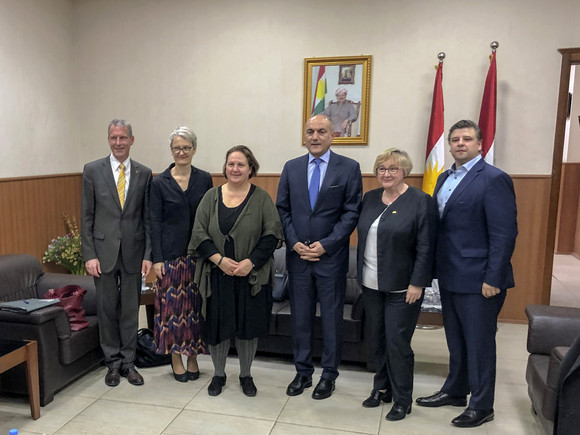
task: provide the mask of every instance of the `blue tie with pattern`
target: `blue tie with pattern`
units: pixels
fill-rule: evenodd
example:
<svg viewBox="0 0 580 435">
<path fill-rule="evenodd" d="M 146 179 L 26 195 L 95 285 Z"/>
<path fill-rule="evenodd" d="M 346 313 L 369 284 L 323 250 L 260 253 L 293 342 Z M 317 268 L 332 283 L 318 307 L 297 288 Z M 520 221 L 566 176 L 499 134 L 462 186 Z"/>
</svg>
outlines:
<svg viewBox="0 0 580 435">
<path fill-rule="evenodd" d="M 315 166 L 311 178 L 309 189 L 309 194 L 311 206 L 311 209 L 314 209 L 316 202 L 319 190 L 320 178 L 320 168 L 319 166 L 322 159 L 316 158 L 314 160 Z"/>
</svg>

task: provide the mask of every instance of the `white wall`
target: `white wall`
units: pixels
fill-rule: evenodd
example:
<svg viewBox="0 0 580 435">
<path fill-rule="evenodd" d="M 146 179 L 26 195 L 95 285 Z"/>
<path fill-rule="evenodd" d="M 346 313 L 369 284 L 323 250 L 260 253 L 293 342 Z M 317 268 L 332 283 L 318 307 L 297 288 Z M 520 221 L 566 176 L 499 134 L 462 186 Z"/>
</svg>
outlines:
<svg viewBox="0 0 580 435">
<path fill-rule="evenodd" d="M 79 160 L 83 158 L 78 147 L 78 120 L 75 109 L 72 105 L 73 73 L 73 8 L 70 0 L 0 0 L 0 178 L 47 174 L 77 172 Z"/>
<path fill-rule="evenodd" d="M 570 116 L 569 121 L 569 140 L 567 144 L 567 151 L 564 155 L 564 161 L 569 162 L 580 162 L 580 125 L 579 121 L 580 113 L 580 69 L 575 65 L 575 73 L 573 78 L 571 76 L 571 82 L 573 80 L 573 92 Z"/>
<path fill-rule="evenodd" d="M 38 60 L 48 86 L 35 86 L 39 94 L 72 92 L 60 76 L 73 76 L 72 111 L 60 100 L 60 110 L 50 114 L 52 125 L 68 128 L 69 138 L 51 137 L 41 141 L 52 154 L 50 170 L 42 159 L 30 163 L 26 175 L 82 170 L 82 163 L 107 154 L 106 125 L 112 117 L 123 117 L 133 123 L 136 141 L 131 155 L 158 173 L 171 161 L 166 137 L 176 125 L 189 125 L 200 138 L 195 164 L 210 171 L 220 171 L 225 150 L 235 144 L 246 143 L 255 151 L 265 173 L 279 173 L 285 161 L 306 151 L 301 146 L 304 57 L 371 54 L 373 58 L 370 110 L 369 145 L 334 148 L 360 161 L 363 172 L 370 172 L 376 155 L 389 145 L 408 149 L 415 163 L 414 173 L 422 173 L 437 53 L 445 51 L 444 89 L 446 129 L 459 118 L 478 118 L 491 41 L 498 40 L 498 130 L 496 136 L 496 164 L 512 174 L 550 174 L 561 57 L 557 48 L 579 46 L 577 23 L 580 16 L 580 3 L 576 0 L 541 1 L 409 0 L 326 1 L 318 0 L 214 0 L 73 0 L 69 9 L 66 1 L 1 1 L 11 5 L 50 4 L 43 13 L 45 21 L 30 27 L 24 16 L 18 16 L 12 31 L 31 39 L 36 26 L 50 27 L 58 35 L 70 26 L 71 13 L 74 20 L 74 36 L 37 36 L 38 53 L 51 52 L 50 58 Z M 1 133 L 11 146 L 27 142 L 15 130 L 9 135 Z M 70 153 L 70 144 L 76 142 L 75 128 L 80 132 L 80 154 Z M 37 114 L 24 106 L 13 117 L 23 118 Z M 11 169 L 21 154 L 12 154 L 2 168 Z M 9 57 L 20 63 L 27 57 L 13 49 Z M 0 40 L 10 34 L 1 25 Z M 14 72 L 9 80 L 19 83 L 19 75 Z M 72 47 L 73 68 L 67 72 Z M 62 118 L 76 122 L 56 124 Z M 20 95 L 12 90 L 9 100 Z"/>
</svg>

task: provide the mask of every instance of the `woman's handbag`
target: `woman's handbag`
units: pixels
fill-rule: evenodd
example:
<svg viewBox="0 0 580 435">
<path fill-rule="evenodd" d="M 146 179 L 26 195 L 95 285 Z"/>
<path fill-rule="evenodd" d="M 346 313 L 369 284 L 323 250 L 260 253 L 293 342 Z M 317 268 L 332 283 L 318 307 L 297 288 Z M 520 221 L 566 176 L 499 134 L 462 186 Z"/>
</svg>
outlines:
<svg viewBox="0 0 580 435">
<path fill-rule="evenodd" d="M 44 296 L 45 299 L 58 299 L 61 301 L 55 305 L 63 307 L 65 310 L 69 319 L 70 327 L 72 331 L 77 331 L 89 326 L 82 303 L 87 290 L 75 285 L 68 285 L 60 288 L 48 290 Z"/>
<path fill-rule="evenodd" d="M 138 331 L 135 361 L 135 366 L 142 368 L 154 367 L 171 363 L 171 354 L 157 354 L 155 351 L 156 347 L 154 341 L 153 333 L 150 329 L 144 328 Z"/>
</svg>

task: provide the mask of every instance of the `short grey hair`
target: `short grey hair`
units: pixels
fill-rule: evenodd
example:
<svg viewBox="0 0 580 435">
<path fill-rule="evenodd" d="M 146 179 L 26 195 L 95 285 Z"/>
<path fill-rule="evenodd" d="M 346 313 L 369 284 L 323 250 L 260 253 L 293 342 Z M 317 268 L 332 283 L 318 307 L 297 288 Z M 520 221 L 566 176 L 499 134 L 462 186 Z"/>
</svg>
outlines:
<svg viewBox="0 0 580 435">
<path fill-rule="evenodd" d="M 108 137 L 109 135 L 111 126 L 123 127 L 127 129 L 128 135 L 129 137 L 133 137 L 131 124 L 125 120 L 119 119 L 114 119 L 109 122 L 108 127 Z"/>
<path fill-rule="evenodd" d="M 195 150 L 197 146 L 197 138 L 195 134 L 192 130 L 185 126 L 182 126 L 177 128 L 170 134 L 169 139 L 169 144 L 171 148 L 173 139 L 177 136 L 179 136 L 190 142 Z"/>
</svg>

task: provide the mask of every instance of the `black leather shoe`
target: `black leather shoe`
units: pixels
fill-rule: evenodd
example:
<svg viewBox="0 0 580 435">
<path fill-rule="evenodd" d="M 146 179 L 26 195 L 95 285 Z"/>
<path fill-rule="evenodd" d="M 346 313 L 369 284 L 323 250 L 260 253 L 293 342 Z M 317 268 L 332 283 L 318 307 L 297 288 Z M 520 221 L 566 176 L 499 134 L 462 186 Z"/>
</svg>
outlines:
<svg viewBox="0 0 580 435">
<path fill-rule="evenodd" d="M 423 397 L 416 399 L 417 405 L 427 407 L 439 407 L 448 405 L 457 406 L 466 406 L 467 400 L 465 396 L 452 396 L 448 394 L 439 391 L 430 396 Z"/>
<path fill-rule="evenodd" d="M 335 381 L 327 379 L 322 378 L 317 385 L 313 391 L 312 398 L 316 400 L 321 400 L 330 397 L 335 388 Z"/>
<path fill-rule="evenodd" d="M 188 381 L 189 378 L 188 373 L 187 371 L 181 374 L 179 374 L 175 373 L 173 365 L 173 363 L 171 360 L 171 365 L 172 371 L 174 378 L 176 381 L 184 383 Z"/>
<path fill-rule="evenodd" d="M 130 384 L 137 386 L 143 385 L 144 384 L 144 380 L 143 378 L 137 371 L 134 367 L 129 367 L 129 368 L 121 370 L 120 374 L 127 379 Z"/>
<path fill-rule="evenodd" d="M 469 409 L 468 407 L 462 414 L 452 420 L 452 424 L 457 427 L 470 428 L 479 426 L 494 419 L 494 413 L 493 409 L 485 411 Z"/>
<path fill-rule="evenodd" d="M 198 379 L 199 379 L 200 375 L 200 371 L 199 370 L 195 372 L 186 371 L 187 377 L 188 375 L 188 380 L 194 381 Z"/>
<path fill-rule="evenodd" d="M 120 381 L 120 373 L 118 369 L 114 368 L 110 368 L 107 373 L 105 377 L 105 382 L 107 386 L 114 387 L 119 385 Z"/>
<path fill-rule="evenodd" d="M 302 376 L 297 374 L 292 382 L 288 386 L 286 392 L 287 396 L 295 396 L 299 395 L 303 393 L 304 389 L 312 386 L 312 377 Z"/>
<path fill-rule="evenodd" d="M 370 395 L 362 404 L 363 407 L 371 408 L 379 406 L 381 401 L 385 403 L 390 403 L 392 400 L 392 392 L 389 390 L 382 392 L 377 389 L 373 389 Z"/>
<path fill-rule="evenodd" d="M 402 405 L 395 402 L 389 412 L 386 416 L 386 420 L 391 421 L 396 421 L 404 419 L 406 415 L 411 413 L 412 405 L 410 404 L 407 406 Z"/>
<path fill-rule="evenodd" d="M 223 386 L 225 385 L 226 381 L 226 377 L 225 375 L 223 376 L 214 376 L 208 388 L 208 394 L 211 396 L 216 396 L 220 394 L 221 394 Z"/>
<path fill-rule="evenodd" d="M 253 381 L 253 380 L 252 376 L 248 376 L 246 377 L 239 377 L 241 387 L 244 394 L 249 397 L 254 397 L 257 393 L 257 389 Z"/>
</svg>

